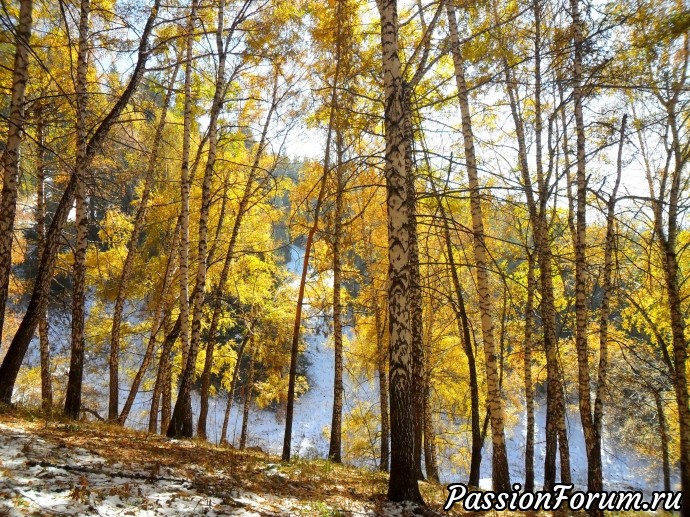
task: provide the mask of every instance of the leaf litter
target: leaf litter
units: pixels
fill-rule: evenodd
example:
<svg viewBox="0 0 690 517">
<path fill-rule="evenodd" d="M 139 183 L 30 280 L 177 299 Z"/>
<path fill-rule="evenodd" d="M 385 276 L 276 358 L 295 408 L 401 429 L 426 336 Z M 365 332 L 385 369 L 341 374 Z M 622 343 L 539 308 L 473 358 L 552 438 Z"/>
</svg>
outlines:
<svg viewBox="0 0 690 517">
<path fill-rule="evenodd" d="M 386 474 L 347 467 L 320 460 L 298 460 L 285 465 L 257 448 L 242 451 L 191 440 L 176 440 L 98 423 L 29 419 L 5 414 L 0 416 L 0 517 L 57 515 L 62 516 L 180 516 L 184 515 L 233 516 L 405 516 L 440 515 L 435 511 L 406 504 L 393 504 L 385 500 Z M 426 499 L 437 503 L 431 507 L 440 508 L 445 497 L 443 487 L 422 483 Z"/>
</svg>

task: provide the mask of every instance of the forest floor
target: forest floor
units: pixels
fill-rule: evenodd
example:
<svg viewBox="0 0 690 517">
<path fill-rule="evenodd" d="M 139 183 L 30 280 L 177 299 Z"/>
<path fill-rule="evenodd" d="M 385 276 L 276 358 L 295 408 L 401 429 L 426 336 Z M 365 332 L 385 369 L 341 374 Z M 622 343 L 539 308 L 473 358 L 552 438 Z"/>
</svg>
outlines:
<svg viewBox="0 0 690 517">
<path fill-rule="evenodd" d="M 99 423 L 47 419 L 27 412 L 0 413 L 0 517 L 24 515 L 70 515 L 130 516 L 199 515 L 276 516 L 293 515 L 316 516 L 416 516 L 441 515 L 447 492 L 444 486 L 419 483 L 429 509 L 389 503 L 385 498 L 387 480 L 384 474 L 316 460 L 298 460 L 285 464 L 258 449 L 241 451 L 228 447 L 219 447 L 198 441 L 176 440 Z"/>
</svg>

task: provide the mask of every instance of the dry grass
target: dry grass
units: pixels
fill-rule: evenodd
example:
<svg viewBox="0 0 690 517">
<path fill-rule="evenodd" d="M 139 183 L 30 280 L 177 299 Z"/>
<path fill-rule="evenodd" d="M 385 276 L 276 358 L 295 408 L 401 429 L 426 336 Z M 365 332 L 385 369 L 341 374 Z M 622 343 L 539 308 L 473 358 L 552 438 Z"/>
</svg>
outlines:
<svg viewBox="0 0 690 517">
<path fill-rule="evenodd" d="M 39 437 L 67 448 L 81 448 L 106 459 L 110 469 L 116 468 L 150 477 L 170 477 L 190 479 L 193 487 L 201 489 L 207 494 L 225 499 L 235 489 L 247 490 L 258 494 L 267 493 L 304 502 L 305 507 L 313 508 L 309 515 L 350 515 L 333 509 L 346 508 L 351 501 L 363 502 L 380 509 L 385 501 L 387 478 L 385 474 L 336 464 L 323 460 L 296 460 L 287 464 L 257 449 L 237 450 L 231 447 L 221 447 L 197 440 L 174 440 L 101 422 L 71 421 L 58 416 L 42 414 L 39 410 L 22 409 L 0 412 L 0 422 L 24 429 Z M 440 508 L 446 498 L 441 487 L 433 491 L 427 485 L 424 490 L 432 507 Z M 429 498 L 432 493 L 440 495 L 433 501 Z"/>
</svg>

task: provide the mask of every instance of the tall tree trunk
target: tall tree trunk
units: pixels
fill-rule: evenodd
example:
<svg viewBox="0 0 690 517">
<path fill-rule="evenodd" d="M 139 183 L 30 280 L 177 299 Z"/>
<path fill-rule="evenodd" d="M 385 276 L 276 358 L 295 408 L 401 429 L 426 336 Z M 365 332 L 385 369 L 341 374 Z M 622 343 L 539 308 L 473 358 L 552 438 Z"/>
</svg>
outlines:
<svg viewBox="0 0 690 517">
<path fill-rule="evenodd" d="M 248 330 L 237 352 L 237 356 L 232 375 L 230 389 L 228 390 L 226 407 L 224 417 L 220 440 L 220 445 L 228 443 L 227 439 L 227 435 L 229 424 L 229 419 L 239 371 L 241 362 L 245 348 L 251 337 L 251 330 Z"/>
<path fill-rule="evenodd" d="M 332 416 L 328 459 L 338 463 L 342 462 L 341 453 L 343 386 L 343 353 L 341 303 L 342 270 L 341 265 L 341 240 L 342 226 L 344 181 L 343 176 L 343 145 L 342 128 L 336 124 L 336 165 L 335 172 L 336 184 L 334 221 L 332 241 L 333 289 L 333 315 L 334 367 L 334 388 Z"/>
<path fill-rule="evenodd" d="M 664 492 L 671 492 L 670 472 L 669 449 L 669 441 L 668 430 L 664 412 L 663 403 L 660 391 L 656 390 L 654 393 L 655 402 L 657 413 L 659 433 L 662 456 Z"/>
<path fill-rule="evenodd" d="M 462 127 L 470 197 L 475 260 L 477 268 L 476 275 L 485 359 L 487 386 L 487 401 L 489 406 L 493 448 L 492 469 L 493 490 L 506 492 L 510 490 L 510 480 L 504 430 L 504 409 L 499 384 L 498 368 L 494 340 L 494 328 L 491 312 L 491 293 L 488 274 L 489 262 L 485 239 L 481 194 L 478 177 L 468 93 L 464 75 L 464 61 L 462 56 L 454 6 L 449 1 L 446 5 L 449 23 L 452 52 L 462 120 Z"/>
<path fill-rule="evenodd" d="M 569 141 L 566 114 L 566 107 L 563 101 L 563 90 L 559 84 L 559 95 L 561 103 L 562 135 L 562 142 L 564 161 L 564 166 L 567 185 L 568 207 L 568 226 L 573 244 L 577 239 L 577 231 L 575 221 L 575 196 L 573 193 L 573 182 L 570 171 L 571 167 L 570 160 Z M 564 424 L 560 420 L 557 422 L 559 441 L 566 435 Z M 564 465 L 562 460 L 561 465 L 561 482 L 564 483 L 566 473 L 569 481 L 570 471 L 564 472 Z M 559 379 L 562 379 L 562 374 L 559 366 Z M 561 460 L 563 457 L 563 447 L 560 448 L 561 456 Z M 558 393 L 563 393 L 562 388 Z M 548 411 L 548 403 L 547 405 L 547 413 Z"/>
<path fill-rule="evenodd" d="M 685 493 L 690 493 L 690 398 L 688 394 L 688 385 L 686 365 L 687 361 L 687 341 L 685 335 L 684 315 L 678 275 L 679 267 L 677 244 L 679 203 L 683 171 L 686 157 L 682 152 L 675 109 L 678 89 L 675 96 L 666 106 L 668 113 L 668 123 L 671 134 L 672 150 L 674 158 L 674 169 L 672 173 L 668 202 L 667 229 L 664 233 L 660 203 L 658 203 L 655 212 L 655 223 L 657 227 L 657 238 L 664 263 L 664 274 L 667 292 L 668 307 L 670 314 L 673 347 L 674 379 L 674 388 L 678 410 L 680 445 L 681 490 Z M 690 517 L 690 504 L 685 502 L 681 511 L 683 517 Z M 687 38 L 685 59 L 687 60 Z"/>
<path fill-rule="evenodd" d="M 16 211 L 17 187 L 19 169 L 20 147 L 25 119 L 25 91 L 28 78 L 30 41 L 32 26 L 32 0 L 20 0 L 18 25 L 15 30 L 15 51 L 10 104 L 9 123 L 6 146 L 1 158 L 3 169 L 3 180 L 2 195 L 0 199 L 0 343 L 2 339 L 12 261 L 11 258 L 14 233 L 14 223 Z"/>
<path fill-rule="evenodd" d="M 41 105 L 36 114 L 38 154 L 36 204 L 36 219 L 38 239 L 37 246 L 37 255 L 42 256 L 45 246 L 45 218 L 46 214 L 45 203 L 45 186 L 46 160 L 45 109 Z M 51 411 L 53 404 L 53 397 L 50 352 L 50 347 L 48 331 L 47 309 L 40 316 L 38 326 L 39 332 L 40 354 L 42 407 L 44 411 Z"/>
<path fill-rule="evenodd" d="M 588 465 L 588 489 L 591 493 L 603 490 L 601 443 L 598 431 L 593 420 L 591 403 L 590 370 L 588 355 L 587 325 L 588 313 L 587 303 L 586 222 L 586 205 L 587 185 L 585 155 L 585 140 L 583 110 L 582 75 L 583 45 L 582 23 L 580 19 L 579 0 L 570 0 L 574 43 L 573 48 L 573 95 L 576 137 L 576 201 L 575 278 L 576 345 L 578 361 L 578 388 L 580 413 L 584 435 Z M 603 515 L 603 512 L 594 510 L 589 515 Z"/>
<path fill-rule="evenodd" d="M 188 361 L 190 341 L 189 328 L 190 301 L 189 292 L 189 221 L 190 209 L 189 204 L 190 198 L 189 158 L 191 142 L 192 108 L 192 93 L 191 89 L 193 58 L 193 37 L 197 14 L 198 0 L 192 0 L 187 27 L 187 35 L 185 57 L 184 102 L 183 141 L 181 163 L 181 230 L 179 275 L 180 285 L 180 294 L 179 298 L 181 326 L 180 333 L 182 356 L 182 369 L 185 370 Z M 173 429 L 173 435 L 178 435 L 181 430 Z"/>
<path fill-rule="evenodd" d="M 388 377 L 387 372 L 388 349 L 385 339 L 385 324 L 386 318 L 381 318 L 382 310 L 379 306 L 378 299 L 378 294 L 375 290 L 373 294 L 373 306 L 375 322 L 375 328 L 377 339 L 377 372 L 379 383 L 379 391 L 381 426 L 381 438 L 379 468 L 381 471 L 388 472 L 390 467 L 390 430 Z"/>
<path fill-rule="evenodd" d="M 340 79 L 341 55 L 341 43 L 339 38 L 336 47 L 336 60 L 330 106 L 330 111 L 325 150 L 322 176 L 320 180 L 320 187 L 314 212 L 314 219 L 308 232 L 305 247 L 305 253 L 303 261 L 292 335 L 290 367 L 289 372 L 285 428 L 282 456 L 282 461 L 290 461 L 291 453 L 291 444 L 297 364 L 297 360 L 299 349 L 299 341 L 304 295 L 312 245 L 318 227 L 321 209 L 325 195 L 328 175 L 330 170 L 330 158 L 332 138 L 332 131 L 334 127 L 337 104 L 338 87 Z M 338 23 L 342 22 L 339 16 Z"/>
<path fill-rule="evenodd" d="M 410 279 L 410 220 L 408 196 L 408 172 L 406 165 L 405 120 L 402 75 L 399 53 L 398 34 L 398 16 L 396 0 L 378 0 L 377 4 L 380 13 L 383 78 L 385 97 L 384 126 L 386 147 L 385 152 L 385 170 L 387 197 L 388 243 L 389 268 L 388 273 L 388 308 L 390 359 L 390 404 L 391 456 L 388 498 L 393 501 L 407 500 L 424 503 L 417 482 L 418 466 L 415 462 L 414 446 L 415 440 L 415 418 L 413 406 L 415 402 L 414 371 L 409 297 Z"/>
<path fill-rule="evenodd" d="M 127 245 L 127 252 L 119 280 L 112 320 L 110 343 L 109 368 L 111 386 L 109 404 L 109 420 L 115 419 L 119 425 L 123 425 L 127 415 L 118 417 L 117 412 L 119 408 L 119 371 L 120 333 L 125 301 L 129 279 L 131 275 L 141 233 L 144 227 L 148 205 L 158 158 L 158 153 L 166 121 L 167 114 L 180 64 L 179 60 L 176 61 L 166 93 L 161 111 L 161 115 L 155 133 L 144 178 L 144 186 L 139 205 L 134 219 L 132 232 Z M 151 340 L 155 343 L 155 337 Z"/>
<path fill-rule="evenodd" d="M 252 350 L 247 377 L 244 388 L 244 397 L 243 414 L 240 439 L 239 444 L 239 449 L 244 450 L 246 445 L 248 425 L 248 420 L 253 388 L 255 369 L 255 359 L 256 354 L 254 350 Z M 250 341 L 250 348 L 252 348 Z"/>
<path fill-rule="evenodd" d="M 211 302 L 213 306 L 213 311 L 209 328 L 204 367 L 201 378 L 201 395 L 200 410 L 197 428 L 197 435 L 203 439 L 207 438 L 206 429 L 207 425 L 208 405 L 211 373 L 215 348 L 215 341 L 222 308 L 221 299 L 223 290 L 228 280 L 231 265 L 234 259 L 235 248 L 242 222 L 249 208 L 250 201 L 254 191 L 255 184 L 260 168 L 260 161 L 266 146 L 270 121 L 278 103 L 278 70 L 276 66 L 274 78 L 272 102 L 266 117 L 257 149 L 237 211 L 220 277 L 211 297 Z"/>
<path fill-rule="evenodd" d="M 470 327 L 463 296 L 462 289 L 455 260 L 449 224 L 449 218 L 440 195 L 432 183 L 442 222 L 447 258 L 456 298 L 454 308 L 459 333 L 461 337 L 464 352 L 467 358 L 469 375 L 471 410 L 471 450 L 470 471 L 468 485 L 474 487 L 479 487 L 483 440 L 480 425 L 479 386 L 473 347 L 470 332 Z"/>
<path fill-rule="evenodd" d="M 410 279 L 409 292 L 410 316 L 413 374 L 413 402 L 415 415 L 423 415 L 424 395 L 424 362 L 422 298 L 417 227 L 416 186 L 415 184 L 416 168 L 414 157 L 414 134 L 412 122 L 412 86 L 403 83 L 403 98 L 405 153 L 405 165 L 407 173 L 407 196 L 409 223 L 409 265 Z M 418 417 L 414 419 L 414 459 L 417 470 L 417 478 L 422 481 L 424 478 L 421 466 L 421 460 L 423 445 L 423 420 Z"/>
<path fill-rule="evenodd" d="M 83 376 L 84 346 L 86 253 L 88 225 L 86 199 L 86 168 L 82 166 L 86 152 L 87 138 L 86 120 L 88 93 L 87 88 L 87 73 L 89 53 L 89 32 L 90 0 L 81 0 L 77 65 L 77 81 L 75 86 L 77 110 L 77 153 L 74 173 L 77 182 L 75 195 L 76 203 L 75 215 L 76 235 L 73 273 L 72 323 L 70 367 L 65 399 L 65 415 L 74 419 L 78 418 L 81 408 L 81 392 Z"/>
<path fill-rule="evenodd" d="M 525 326 L 523 372 L 526 407 L 526 435 L 525 458 L 525 477 L 524 488 L 525 492 L 534 492 L 534 451 L 535 429 L 534 398 L 534 387 L 532 377 L 532 345 L 533 335 L 532 330 L 535 325 L 534 310 L 534 293 L 536 289 L 536 280 L 534 270 L 534 261 L 533 254 L 527 251 L 528 259 L 527 286 L 527 297 L 525 307 Z"/>
<path fill-rule="evenodd" d="M 535 196 L 529 169 L 524 124 L 518 109 L 516 84 L 508 63 L 504 61 L 506 84 L 512 116 L 516 130 L 519 164 L 529 211 L 540 274 L 541 306 L 543 333 L 543 340 L 547 366 L 547 407 L 545 464 L 544 469 L 544 487 L 551 490 L 556 480 L 556 454 L 558 449 L 561 454 L 561 482 L 568 484 L 570 479 L 569 452 L 565 419 L 565 405 L 561 371 L 558 361 L 557 344 L 555 299 L 553 283 L 553 259 L 546 211 L 549 190 L 548 182 L 543 173 L 541 135 L 542 130 L 541 115 L 540 87 L 541 83 L 539 65 L 537 60 L 535 100 L 536 129 L 536 155 L 537 183 L 539 194 L 538 202 Z M 539 45 L 534 53 L 539 56 Z"/>
<path fill-rule="evenodd" d="M 46 300 L 64 224 L 72 207 L 77 187 L 76 169 L 72 174 L 59 203 L 46 236 L 44 253 L 41 257 L 32 294 L 23 319 L 9 347 L 0 369 L 0 402 L 8 404 L 11 402 L 12 394 L 17 375 L 41 315 L 45 312 Z M 88 169 L 95 155 L 137 88 L 143 74 L 149 54 L 148 42 L 158 13 L 161 0 L 155 0 L 143 30 L 139 44 L 136 63 L 131 77 L 122 94 L 94 132 L 89 141 L 81 163 L 76 164 L 75 168 Z"/>
</svg>

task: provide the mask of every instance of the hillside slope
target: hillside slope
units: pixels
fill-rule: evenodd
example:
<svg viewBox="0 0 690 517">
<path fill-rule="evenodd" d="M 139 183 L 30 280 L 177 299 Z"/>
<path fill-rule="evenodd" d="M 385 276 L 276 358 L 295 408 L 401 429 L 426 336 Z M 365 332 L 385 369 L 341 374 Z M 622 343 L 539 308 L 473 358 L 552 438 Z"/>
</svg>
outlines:
<svg viewBox="0 0 690 517">
<path fill-rule="evenodd" d="M 298 461 L 286 466 L 259 449 L 241 451 L 190 441 L 173 440 L 101 424 L 54 421 L 4 414 L 0 419 L 0 516 L 39 515 L 135 515 L 139 516 L 192 515 L 280 516 L 287 515 L 324 516 L 373 516 L 438 515 L 431 511 L 391 504 L 385 501 L 386 477 L 379 473 L 339 466 L 323 461 Z M 430 507 L 440 509 L 447 494 L 443 487 L 423 483 L 423 490 Z"/>
</svg>

